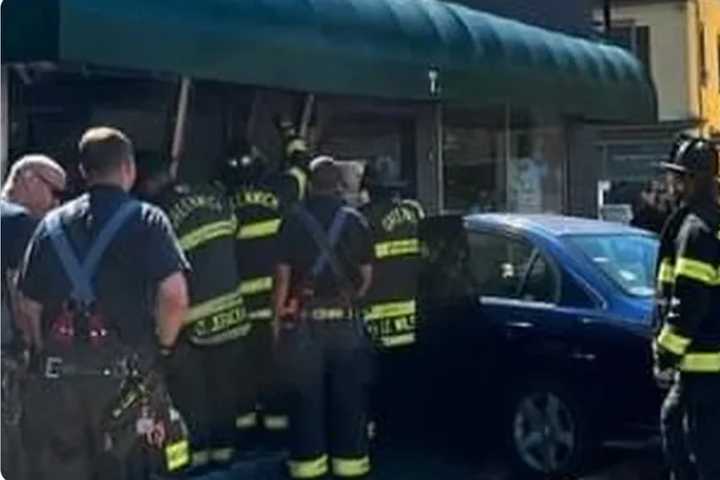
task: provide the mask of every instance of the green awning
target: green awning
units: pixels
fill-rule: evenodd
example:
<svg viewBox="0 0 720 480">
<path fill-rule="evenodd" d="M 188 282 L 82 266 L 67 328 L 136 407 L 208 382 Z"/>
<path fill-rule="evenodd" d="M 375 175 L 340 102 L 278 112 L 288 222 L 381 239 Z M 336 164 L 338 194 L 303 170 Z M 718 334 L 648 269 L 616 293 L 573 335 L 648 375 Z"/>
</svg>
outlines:
<svg viewBox="0 0 720 480">
<path fill-rule="evenodd" d="M 162 72 L 262 86 L 323 93 L 421 100 L 438 98 L 448 103 L 468 106 L 505 103 L 515 106 L 550 106 L 561 113 L 591 120 L 641 122 L 655 120 L 656 96 L 652 83 L 636 57 L 619 48 L 550 31 L 436 0 L 7 0 L 2 3 L 3 61 L 56 61 Z M 437 71 L 440 90 L 434 96 L 431 90 L 431 71 Z"/>
</svg>

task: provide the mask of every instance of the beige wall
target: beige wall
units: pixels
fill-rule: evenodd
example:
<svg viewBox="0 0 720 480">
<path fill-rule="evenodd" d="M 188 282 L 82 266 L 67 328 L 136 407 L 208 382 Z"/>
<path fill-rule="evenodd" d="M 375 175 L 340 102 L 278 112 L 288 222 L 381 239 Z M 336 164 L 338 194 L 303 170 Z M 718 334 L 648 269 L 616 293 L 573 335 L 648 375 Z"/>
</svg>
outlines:
<svg viewBox="0 0 720 480">
<path fill-rule="evenodd" d="M 705 133 L 720 132 L 720 59 L 718 53 L 720 38 L 720 0 L 636 0 L 625 3 L 621 0 L 615 0 L 613 7 L 613 23 L 618 24 L 626 22 L 650 27 L 651 73 L 657 87 L 659 100 L 659 119 L 663 121 L 705 119 Z M 700 23 L 704 24 L 705 48 L 705 76 L 701 75 L 700 48 Z M 596 20 L 600 20 L 602 14 L 596 11 Z"/>
<path fill-rule="evenodd" d="M 720 0 L 698 0 L 691 3 L 690 7 L 693 17 L 693 23 L 696 27 L 695 31 L 700 32 L 700 25 L 702 25 L 705 39 L 705 76 L 701 77 L 701 66 L 699 58 L 700 49 L 699 44 L 699 33 L 695 36 L 694 45 L 695 70 L 697 77 L 698 92 L 702 105 L 701 116 L 708 121 L 705 127 L 705 133 L 719 135 L 720 131 L 720 59 L 717 52 L 720 48 Z"/>
<path fill-rule="evenodd" d="M 650 51 L 651 73 L 658 91 L 659 109 L 659 117 L 661 121 L 682 120 L 695 116 L 697 111 L 697 101 L 693 99 L 690 85 L 688 57 L 686 53 L 689 48 L 689 13 L 686 4 L 676 2 L 659 0 L 655 2 L 641 2 L 625 4 L 614 1 L 612 19 L 614 24 L 633 23 L 638 26 L 650 26 Z"/>
</svg>

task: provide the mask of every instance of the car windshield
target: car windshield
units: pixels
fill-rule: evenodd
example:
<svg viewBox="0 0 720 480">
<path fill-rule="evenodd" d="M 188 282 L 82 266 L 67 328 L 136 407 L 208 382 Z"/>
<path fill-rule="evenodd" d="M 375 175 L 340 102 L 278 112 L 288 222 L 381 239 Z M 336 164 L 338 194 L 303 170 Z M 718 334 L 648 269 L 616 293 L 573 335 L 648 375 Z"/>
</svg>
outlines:
<svg viewBox="0 0 720 480">
<path fill-rule="evenodd" d="M 627 294 L 640 297 L 652 297 L 655 292 L 655 268 L 658 246 L 657 238 L 648 235 L 632 234 L 624 234 L 622 235 L 572 235 L 565 237 L 569 242 L 580 249 L 585 256 Z"/>
</svg>

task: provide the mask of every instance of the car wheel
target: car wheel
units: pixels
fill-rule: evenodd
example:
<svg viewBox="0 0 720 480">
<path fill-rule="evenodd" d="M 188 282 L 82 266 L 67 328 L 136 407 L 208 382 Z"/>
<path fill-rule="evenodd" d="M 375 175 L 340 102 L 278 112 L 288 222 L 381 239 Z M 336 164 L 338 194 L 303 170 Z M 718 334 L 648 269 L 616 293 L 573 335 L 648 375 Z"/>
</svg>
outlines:
<svg viewBox="0 0 720 480">
<path fill-rule="evenodd" d="M 545 478 L 577 472 L 587 463 L 594 444 L 590 429 L 590 422 L 583 404 L 575 393 L 557 382 L 540 380 L 531 382 L 516 389 L 512 395 L 504 425 L 506 440 L 513 465 L 517 471 L 525 477 L 536 478 Z"/>
</svg>

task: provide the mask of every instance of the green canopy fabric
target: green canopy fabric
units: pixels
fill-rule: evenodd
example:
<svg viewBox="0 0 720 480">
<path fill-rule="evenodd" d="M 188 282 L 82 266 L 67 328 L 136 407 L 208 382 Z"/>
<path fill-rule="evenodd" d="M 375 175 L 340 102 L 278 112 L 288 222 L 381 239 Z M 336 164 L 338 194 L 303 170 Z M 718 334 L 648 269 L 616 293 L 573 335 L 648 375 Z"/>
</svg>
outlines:
<svg viewBox="0 0 720 480">
<path fill-rule="evenodd" d="M 2 3 L 3 62 L 54 61 L 163 72 L 261 86 L 331 94 L 367 96 L 414 100 L 440 100 L 449 104 L 472 106 L 499 104 L 527 107 L 551 107 L 560 113 L 590 120 L 640 122 L 656 119 L 656 93 L 647 74 L 637 58 L 619 48 L 546 30 L 437 0 L 7 0 Z"/>
</svg>

